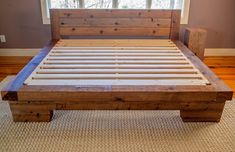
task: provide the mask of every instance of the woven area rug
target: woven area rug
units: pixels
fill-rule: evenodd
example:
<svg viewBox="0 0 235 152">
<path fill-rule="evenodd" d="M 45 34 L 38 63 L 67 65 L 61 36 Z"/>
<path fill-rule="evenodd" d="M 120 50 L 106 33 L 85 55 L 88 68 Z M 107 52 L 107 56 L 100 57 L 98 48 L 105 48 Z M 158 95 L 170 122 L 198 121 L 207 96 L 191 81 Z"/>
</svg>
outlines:
<svg viewBox="0 0 235 152">
<path fill-rule="evenodd" d="M 196 152 L 200 151 L 223 152 L 230 152 L 235 151 L 235 102 L 227 102 L 223 116 L 220 123 L 183 123 L 179 116 L 179 112 L 175 111 L 55 111 L 54 117 L 52 123 L 14 123 L 12 120 L 10 110 L 7 102 L 0 101 L 0 152 L 32 152 L 36 151 L 49 152 L 63 152 L 72 151 L 81 152 L 108 152 L 112 151 L 127 152 L 154 152 L 158 151 L 169 152 L 169 151 L 176 152 Z M 5 82 L 12 78 L 8 77 Z"/>
</svg>

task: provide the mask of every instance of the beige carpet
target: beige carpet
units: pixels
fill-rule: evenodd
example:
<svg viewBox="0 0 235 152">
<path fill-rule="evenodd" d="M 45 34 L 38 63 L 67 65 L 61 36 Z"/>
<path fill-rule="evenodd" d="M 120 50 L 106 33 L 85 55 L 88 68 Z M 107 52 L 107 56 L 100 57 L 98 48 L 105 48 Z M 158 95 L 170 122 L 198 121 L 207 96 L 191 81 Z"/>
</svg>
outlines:
<svg viewBox="0 0 235 152">
<path fill-rule="evenodd" d="M 223 117 L 220 123 L 183 123 L 181 120 L 177 111 L 56 111 L 52 123 L 13 123 L 8 103 L 0 101 L 0 152 L 12 152 L 16 151 L 31 152 L 37 151 L 48 152 L 70 151 L 89 152 L 91 151 L 96 152 L 124 151 L 131 152 L 150 152 L 161 151 L 172 152 L 176 151 L 183 152 L 197 151 L 226 152 L 230 152 L 235 151 L 235 102 L 227 102 L 223 116 Z"/>
</svg>

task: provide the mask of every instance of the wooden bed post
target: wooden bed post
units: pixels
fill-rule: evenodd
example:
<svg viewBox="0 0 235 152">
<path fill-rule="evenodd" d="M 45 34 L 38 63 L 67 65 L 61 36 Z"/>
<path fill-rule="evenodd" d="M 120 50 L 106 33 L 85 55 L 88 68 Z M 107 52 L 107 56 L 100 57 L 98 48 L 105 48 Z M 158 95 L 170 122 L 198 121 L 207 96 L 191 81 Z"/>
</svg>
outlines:
<svg viewBox="0 0 235 152">
<path fill-rule="evenodd" d="M 170 39 L 173 40 L 179 40 L 179 33 L 180 27 L 181 11 L 177 10 L 172 10 L 171 25 Z"/>
<path fill-rule="evenodd" d="M 9 101 L 10 108 L 12 112 L 12 115 L 14 122 L 50 122 L 53 116 L 53 111 L 55 108 L 56 107 L 52 104 L 43 102 L 42 103 L 38 102 L 34 102 L 14 101 Z"/>
<path fill-rule="evenodd" d="M 205 46 L 207 35 L 207 31 L 203 29 L 193 28 L 186 28 L 184 39 L 184 43 L 189 49 L 193 51 L 193 54 L 194 52 L 196 56 L 198 56 L 203 62 L 204 58 Z"/>
<path fill-rule="evenodd" d="M 54 46 L 57 42 L 58 41 L 51 41 L 50 43 L 41 50 L 39 54 L 32 59 L 18 74 L 15 79 L 8 83 L 8 85 L 2 90 L 1 91 L 2 99 L 8 101 L 11 109 L 12 115 L 14 122 L 47 122 L 51 121 L 53 114 L 53 109 L 55 109 L 51 102 L 30 102 L 29 100 L 25 101 L 21 101 L 19 98 L 19 92 L 20 88 L 24 86 L 24 82 L 37 66 L 44 58 Z"/>
<path fill-rule="evenodd" d="M 50 13 L 51 25 L 51 32 L 52 40 L 59 40 L 61 37 L 60 32 L 60 28 L 59 15 L 59 11 L 55 9 L 50 9 Z"/>
<path fill-rule="evenodd" d="M 183 121 L 186 122 L 219 122 L 221 118 L 223 111 L 223 110 L 225 104 L 225 100 L 224 102 L 211 104 L 207 104 L 209 105 L 203 109 L 194 109 L 180 110 L 180 115 Z"/>
</svg>

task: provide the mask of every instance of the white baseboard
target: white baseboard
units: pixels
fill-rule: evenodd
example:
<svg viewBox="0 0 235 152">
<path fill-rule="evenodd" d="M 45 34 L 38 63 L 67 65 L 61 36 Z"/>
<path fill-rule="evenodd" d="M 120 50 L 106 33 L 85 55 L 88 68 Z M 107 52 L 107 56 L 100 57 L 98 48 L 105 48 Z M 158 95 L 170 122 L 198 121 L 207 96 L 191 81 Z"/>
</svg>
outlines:
<svg viewBox="0 0 235 152">
<path fill-rule="evenodd" d="M 31 49 L 0 49 L 0 56 L 33 56 L 37 55 L 40 50 L 40 48 L 33 48 Z M 235 56 L 235 48 L 206 48 L 205 52 L 205 56 Z"/>
<path fill-rule="evenodd" d="M 40 50 L 40 48 L 24 49 L 17 48 L 15 49 L 11 49 L 5 48 L 7 49 L 0 49 L 0 56 L 34 56 L 38 54 Z"/>
<path fill-rule="evenodd" d="M 205 56 L 235 56 L 235 48 L 206 48 L 205 51 Z"/>
</svg>

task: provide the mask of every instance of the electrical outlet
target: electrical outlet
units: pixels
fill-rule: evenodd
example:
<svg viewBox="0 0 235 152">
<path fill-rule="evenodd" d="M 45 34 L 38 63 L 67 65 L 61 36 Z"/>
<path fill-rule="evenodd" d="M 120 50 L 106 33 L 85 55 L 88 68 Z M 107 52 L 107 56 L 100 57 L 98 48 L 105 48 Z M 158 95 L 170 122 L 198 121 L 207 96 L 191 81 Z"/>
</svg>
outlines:
<svg viewBox="0 0 235 152">
<path fill-rule="evenodd" d="M 6 43 L 6 40 L 5 35 L 0 35 L 0 42 L 2 43 Z"/>
</svg>

